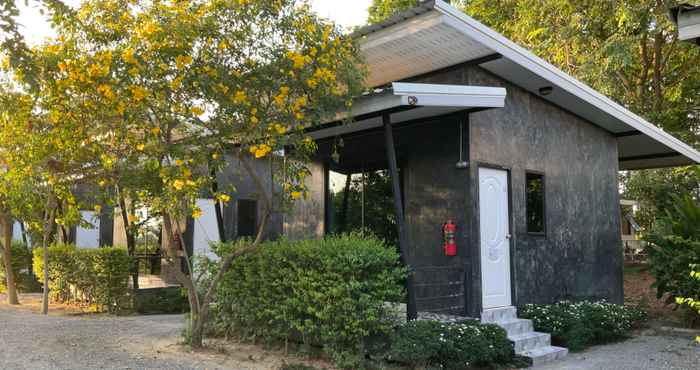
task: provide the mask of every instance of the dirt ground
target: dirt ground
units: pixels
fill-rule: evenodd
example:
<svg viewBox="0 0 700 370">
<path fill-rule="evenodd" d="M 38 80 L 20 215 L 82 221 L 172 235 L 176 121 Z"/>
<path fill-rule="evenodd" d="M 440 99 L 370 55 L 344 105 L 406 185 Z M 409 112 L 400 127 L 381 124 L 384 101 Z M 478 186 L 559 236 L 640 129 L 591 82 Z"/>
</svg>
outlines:
<svg viewBox="0 0 700 370">
<path fill-rule="evenodd" d="M 675 304 L 667 305 L 665 297 L 657 300 L 656 293 L 656 289 L 651 287 L 655 280 L 653 276 L 648 272 L 648 266 L 641 264 L 626 265 L 624 269 L 624 281 L 625 303 L 639 307 L 643 309 L 648 313 L 650 321 L 654 324 L 662 326 L 688 326 L 688 319 L 683 309 L 675 309 Z"/>
<path fill-rule="evenodd" d="M 4 304 L 6 298 L 0 294 L 0 332 L 0 368 L 4 370 L 45 369 L 203 369 L 258 370 L 279 370 L 286 364 L 301 364 L 316 369 L 334 369 L 327 362 L 298 355 L 285 355 L 281 349 L 258 346 L 249 344 L 215 340 L 207 342 L 207 349 L 195 352 L 180 343 L 184 320 L 182 315 L 120 316 L 101 314 L 86 314 L 80 309 L 68 306 L 52 305 L 49 316 L 40 315 L 40 294 L 20 296 L 21 306 L 11 306 Z"/>
</svg>

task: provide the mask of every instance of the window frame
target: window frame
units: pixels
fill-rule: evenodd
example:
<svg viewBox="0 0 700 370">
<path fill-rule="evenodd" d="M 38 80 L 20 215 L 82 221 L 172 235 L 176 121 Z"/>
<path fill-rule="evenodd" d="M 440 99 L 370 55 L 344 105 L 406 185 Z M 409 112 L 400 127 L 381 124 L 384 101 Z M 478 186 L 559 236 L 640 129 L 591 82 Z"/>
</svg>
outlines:
<svg viewBox="0 0 700 370">
<path fill-rule="evenodd" d="M 547 201 L 546 191 L 547 187 L 546 182 L 546 175 L 543 171 L 527 170 L 525 172 L 525 227 L 527 235 L 539 237 L 547 237 L 547 224 L 546 205 Z M 528 218 L 529 214 L 528 201 L 528 195 L 529 175 L 535 175 L 540 177 L 542 182 L 542 204 L 541 208 L 542 214 L 542 231 L 530 231 L 529 226 Z"/>
</svg>

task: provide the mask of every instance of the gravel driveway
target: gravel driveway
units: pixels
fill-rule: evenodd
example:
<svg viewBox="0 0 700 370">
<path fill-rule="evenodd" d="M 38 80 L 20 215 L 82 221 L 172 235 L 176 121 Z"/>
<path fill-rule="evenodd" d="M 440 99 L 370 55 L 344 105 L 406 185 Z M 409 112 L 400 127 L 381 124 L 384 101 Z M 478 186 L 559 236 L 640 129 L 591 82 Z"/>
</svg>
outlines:
<svg viewBox="0 0 700 370">
<path fill-rule="evenodd" d="M 58 316 L 43 316 L 31 311 L 0 305 L 0 369 L 203 369 L 276 370 L 286 361 L 313 365 L 322 370 L 325 364 L 287 357 L 278 351 L 268 351 L 255 346 L 235 343 L 221 347 L 215 344 L 216 351 L 192 352 L 177 344 L 184 320 L 181 315 L 134 316 L 120 317 L 106 315 Z M 583 352 L 570 354 L 566 359 L 538 367 L 533 370 L 627 370 L 650 369 L 675 370 L 700 368 L 700 346 L 688 336 L 658 335 L 648 333 L 624 342 L 592 348 Z"/>
<path fill-rule="evenodd" d="M 305 359 L 284 357 L 280 351 L 262 349 L 252 345 L 229 343 L 224 347 L 214 344 L 215 349 L 193 352 L 178 343 L 183 325 L 183 315 L 126 316 L 120 317 L 107 315 L 57 316 L 44 316 L 27 310 L 0 305 L 0 370 L 27 369 L 194 369 L 277 370 L 284 362 L 316 364 Z"/>
<path fill-rule="evenodd" d="M 590 348 L 582 352 L 571 353 L 563 360 L 543 365 L 532 369 L 537 370 L 640 370 L 644 369 L 665 370 L 693 370 L 700 369 L 700 345 L 688 336 L 658 335 L 642 335 L 623 342 Z"/>
</svg>

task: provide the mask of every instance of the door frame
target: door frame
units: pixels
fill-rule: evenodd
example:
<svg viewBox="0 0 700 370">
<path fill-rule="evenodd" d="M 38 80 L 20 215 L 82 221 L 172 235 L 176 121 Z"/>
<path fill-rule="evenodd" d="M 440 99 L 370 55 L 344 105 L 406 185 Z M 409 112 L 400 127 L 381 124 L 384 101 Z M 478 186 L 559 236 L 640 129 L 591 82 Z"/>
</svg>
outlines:
<svg viewBox="0 0 700 370">
<path fill-rule="evenodd" d="M 475 273 L 473 276 L 477 278 L 479 283 L 474 285 L 479 293 L 474 295 L 474 299 L 478 297 L 476 301 L 479 313 L 484 312 L 483 303 L 483 292 L 481 250 L 481 232 L 480 228 L 481 212 L 480 207 L 479 168 L 501 170 L 506 172 L 508 194 L 507 198 L 508 210 L 508 231 L 511 236 L 508 243 L 508 247 L 510 255 L 509 267 L 510 271 L 511 306 L 517 306 L 517 298 L 515 286 L 516 277 L 514 265 L 516 256 L 515 253 L 515 241 L 516 237 L 514 232 L 513 211 L 512 171 L 511 167 L 501 165 L 487 162 L 477 161 L 474 164 L 474 175 L 472 183 L 474 187 L 474 199 L 472 200 L 474 204 L 473 226 L 475 231 L 473 239 L 475 262 Z"/>
</svg>

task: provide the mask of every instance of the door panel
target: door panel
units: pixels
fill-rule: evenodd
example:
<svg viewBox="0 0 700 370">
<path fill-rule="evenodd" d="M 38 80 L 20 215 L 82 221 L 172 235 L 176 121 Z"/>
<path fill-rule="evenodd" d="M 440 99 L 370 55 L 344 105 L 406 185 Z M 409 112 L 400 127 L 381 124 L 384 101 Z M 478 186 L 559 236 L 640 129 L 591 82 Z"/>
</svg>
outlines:
<svg viewBox="0 0 700 370">
<path fill-rule="evenodd" d="M 482 299 L 483 309 L 507 306 L 511 305 L 510 249 L 508 175 L 506 171 L 487 168 L 479 168 L 479 194 L 480 228 L 481 271 L 482 285 Z"/>
</svg>

